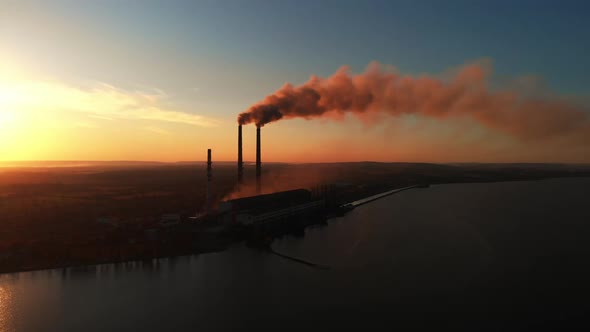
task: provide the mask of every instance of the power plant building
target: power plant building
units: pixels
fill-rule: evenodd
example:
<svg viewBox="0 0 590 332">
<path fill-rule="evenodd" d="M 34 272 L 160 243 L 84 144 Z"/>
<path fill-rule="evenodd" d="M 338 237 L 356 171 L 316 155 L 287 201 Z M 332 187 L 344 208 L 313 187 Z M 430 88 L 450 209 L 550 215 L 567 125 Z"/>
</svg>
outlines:
<svg viewBox="0 0 590 332">
<path fill-rule="evenodd" d="M 225 201 L 219 204 L 218 211 L 222 220 L 227 223 L 235 223 L 245 225 L 257 225 L 274 221 L 302 216 L 322 209 L 325 205 L 323 200 L 313 200 L 311 191 L 303 189 L 292 190 L 280 192 Z"/>
<path fill-rule="evenodd" d="M 326 197 L 319 198 L 310 191 L 305 189 L 299 189 L 241 198 L 220 202 L 215 210 L 212 209 L 212 167 L 211 152 L 209 148 L 207 166 L 207 197 L 206 210 L 208 215 L 213 216 L 222 223 L 228 225 L 259 226 L 263 226 L 272 222 L 299 219 L 310 216 L 326 207 Z M 262 172 L 261 149 L 261 127 L 256 127 L 256 191 L 260 194 L 262 183 L 261 178 Z M 242 147 L 242 126 L 238 125 L 238 159 L 237 163 L 238 187 L 243 183 L 244 165 Z"/>
</svg>

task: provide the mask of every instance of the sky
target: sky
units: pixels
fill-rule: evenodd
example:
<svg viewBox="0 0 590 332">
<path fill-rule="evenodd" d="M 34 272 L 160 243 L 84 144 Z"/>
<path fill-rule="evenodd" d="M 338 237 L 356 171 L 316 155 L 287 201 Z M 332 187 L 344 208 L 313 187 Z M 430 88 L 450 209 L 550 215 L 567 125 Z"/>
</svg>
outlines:
<svg viewBox="0 0 590 332">
<path fill-rule="evenodd" d="M 360 74 L 374 61 L 405 77 L 427 77 L 444 81 L 466 65 L 484 63 L 490 73 L 484 85 L 491 90 L 509 90 L 521 96 L 565 100 L 583 114 L 581 122 L 588 123 L 590 99 L 590 21 L 586 19 L 590 8 L 588 1 L 335 1 L 130 1 L 54 1 L 0 0 L 0 160 L 123 160 L 178 161 L 205 160 L 207 147 L 213 149 L 214 160 L 236 160 L 237 115 L 289 83 L 299 86 L 313 75 L 324 78 L 349 65 L 351 75 Z M 579 139 L 559 137 L 524 139 L 507 131 L 497 130 L 470 116 L 433 117 L 426 114 L 409 112 L 366 121 L 348 113 L 336 119 L 331 117 L 287 119 L 265 125 L 262 131 L 264 161 L 305 162 L 364 161 L 469 162 L 590 162 L 588 126 L 571 135 Z M 255 126 L 244 126 L 244 159 L 254 160 Z"/>
</svg>

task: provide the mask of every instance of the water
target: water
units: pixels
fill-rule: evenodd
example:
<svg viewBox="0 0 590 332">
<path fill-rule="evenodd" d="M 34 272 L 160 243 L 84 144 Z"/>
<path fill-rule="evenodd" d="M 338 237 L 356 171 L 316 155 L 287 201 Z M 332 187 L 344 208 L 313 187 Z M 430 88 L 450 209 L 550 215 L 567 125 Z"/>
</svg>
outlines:
<svg viewBox="0 0 590 332">
<path fill-rule="evenodd" d="M 548 328 L 556 330 L 585 323 L 589 291 L 590 221 L 589 195 L 590 179 L 555 179 L 545 181 L 442 185 L 405 191 L 359 207 L 343 217 L 332 220 L 328 226 L 308 229 L 304 238 L 283 238 L 272 243 L 277 252 L 331 267 L 325 271 L 238 245 L 224 252 L 143 262 L 0 275 L 0 331 L 154 331 L 219 330 L 298 330 L 319 328 L 372 329 L 388 330 L 413 328 L 498 331 Z"/>
</svg>

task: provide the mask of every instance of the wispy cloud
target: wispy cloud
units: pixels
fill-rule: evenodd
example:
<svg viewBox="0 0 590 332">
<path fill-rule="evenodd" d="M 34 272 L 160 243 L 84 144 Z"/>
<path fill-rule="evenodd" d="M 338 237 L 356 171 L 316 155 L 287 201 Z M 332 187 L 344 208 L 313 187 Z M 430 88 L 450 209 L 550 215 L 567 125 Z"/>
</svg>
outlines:
<svg viewBox="0 0 590 332">
<path fill-rule="evenodd" d="M 159 134 L 166 135 L 170 134 L 170 132 L 161 128 L 153 126 L 147 126 L 149 127 L 144 127 L 145 130 L 155 133 Z"/>
<path fill-rule="evenodd" d="M 99 115 L 91 114 L 88 116 L 94 118 L 98 119 L 111 121 L 114 120 L 112 117 L 103 116 Z"/>
<path fill-rule="evenodd" d="M 63 111 L 84 113 L 92 117 L 108 120 L 124 119 L 133 120 L 146 120 L 176 123 L 205 127 L 213 127 L 218 125 L 218 121 L 196 114 L 180 111 L 168 105 L 166 93 L 155 88 L 153 92 L 127 91 L 105 83 L 97 83 L 92 87 L 85 89 L 71 86 L 55 81 L 19 81 L 17 82 L 0 82 L 0 106 L 20 111 L 31 111 L 58 112 Z"/>
<path fill-rule="evenodd" d="M 92 122 L 85 122 L 79 121 L 81 122 L 76 122 L 72 125 L 75 127 L 82 128 L 98 128 L 98 125 Z"/>
</svg>

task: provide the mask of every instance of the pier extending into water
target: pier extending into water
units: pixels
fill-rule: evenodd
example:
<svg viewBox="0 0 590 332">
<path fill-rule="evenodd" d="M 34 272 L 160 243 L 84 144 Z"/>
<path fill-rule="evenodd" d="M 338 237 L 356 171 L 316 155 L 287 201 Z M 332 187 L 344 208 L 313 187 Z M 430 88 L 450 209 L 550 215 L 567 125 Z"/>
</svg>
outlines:
<svg viewBox="0 0 590 332">
<path fill-rule="evenodd" d="M 424 185 L 418 184 L 417 185 L 407 186 L 408 187 L 399 188 L 391 190 L 375 195 L 362 199 L 354 201 L 350 203 L 343 205 L 353 208 L 369 203 L 396 193 L 415 188 L 423 188 L 428 187 L 428 185 Z"/>
<path fill-rule="evenodd" d="M 395 189 L 391 190 L 345 204 L 339 207 L 343 210 L 349 211 L 357 207 L 391 195 L 396 193 L 415 188 L 425 188 L 429 185 L 420 184 L 414 185 Z M 330 269 L 330 267 L 318 264 L 298 258 L 286 255 L 275 251 L 271 247 L 269 242 L 263 247 L 265 251 L 280 257 L 286 259 L 302 264 L 316 268 L 321 269 Z"/>
</svg>

